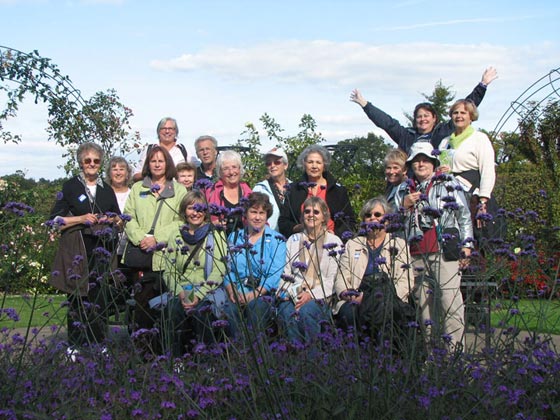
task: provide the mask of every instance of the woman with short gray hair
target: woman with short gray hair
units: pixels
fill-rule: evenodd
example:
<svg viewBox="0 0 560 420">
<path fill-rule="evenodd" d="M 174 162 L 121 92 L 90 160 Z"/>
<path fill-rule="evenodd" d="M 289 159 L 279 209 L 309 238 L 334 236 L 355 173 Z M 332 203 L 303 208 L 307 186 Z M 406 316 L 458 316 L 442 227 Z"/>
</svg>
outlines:
<svg viewBox="0 0 560 420">
<path fill-rule="evenodd" d="M 98 344 L 104 344 L 107 332 L 107 323 L 106 274 L 111 268 L 111 253 L 116 245 L 113 229 L 122 229 L 122 221 L 119 216 L 120 211 L 114 191 L 99 175 L 104 155 L 103 149 L 95 143 L 88 142 L 80 145 L 77 150 L 76 157 L 81 170 L 79 174 L 64 183 L 60 194 L 51 212 L 51 222 L 61 233 L 58 250 L 53 264 L 50 282 L 54 287 L 68 295 L 68 345 L 67 354 L 73 360 L 83 347 Z"/>
<path fill-rule="evenodd" d="M 240 181 L 245 173 L 240 154 L 232 150 L 226 150 L 219 154 L 217 160 L 217 171 L 219 179 L 210 189 L 206 190 L 206 197 L 209 205 L 217 206 L 218 214 L 212 215 L 212 221 L 215 225 L 222 226 L 225 230 L 227 235 L 242 226 L 242 211 L 236 211 L 241 205 L 241 199 L 248 196 L 252 191 L 247 183 Z"/>
<path fill-rule="evenodd" d="M 300 180 L 289 185 L 288 192 L 280 212 L 279 223 L 279 230 L 284 236 L 288 237 L 303 230 L 301 222 L 301 211 L 303 202 L 309 197 L 316 196 L 323 199 L 328 205 L 331 217 L 327 222 L 329 231 L 344 239 L 346 231 L 353 232 L 355 223 L 355 215 L 346 188 L 338 183 L 328 170 L 332 158 L 327 149 L 319 145 L 310 145 L 304 149 L 297 159 L 297 164 L 304 172 Z"/>
</svg>

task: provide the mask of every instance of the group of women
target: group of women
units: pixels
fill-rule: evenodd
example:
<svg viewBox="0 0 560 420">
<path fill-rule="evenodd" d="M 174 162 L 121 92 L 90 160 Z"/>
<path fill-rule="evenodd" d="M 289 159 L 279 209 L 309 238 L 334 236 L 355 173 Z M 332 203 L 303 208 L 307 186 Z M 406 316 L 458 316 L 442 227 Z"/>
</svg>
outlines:
<svg viewBox="0 0 560 420">
<path fill-rule="evenodd" d="M 142 179 L 129 188 L 131 172 L 124 158 L 110 159 L 105 183 L 99 177 L 104 152 L 94 143 L 81 144 L 76 155 L 82 172 L 64 184 L 62 195 L 53 208 L 52 217 L 62 233 L 52 283 L 69 295 L 68 335 L 70 352 L 90 344 L 103 342 L 107 319 L 103 303 L 103 283 L 115 277 L 115 267 L 131 274 L 136 305 L 134 322 L 140 329 L 154 326 L 153 298 L 170 296 L 161 314 L 174 356 L 184 352 L 184 331 L 193 330 L 198 341 L 213 342 L 215 328 L 223 326 L 230 337 L 243 337 L 246 329 L 264 333 L 275 317 L 279 328 L 292 342 L 316 343 L 322 324 L 336 318 L 343 328 L 366 329 L 379 335 L 386 319 L 394 320 L 410 302 L 417 307 L 421 325 L 429 337 L 435 330 L 453 344 L 462 343 L 464 332 L 463 304 L 460 292 L 460 270 L 468 265 L 468 259 L 474 244 L 473 224 L 479 231 L 491 223 L 492 190 L 495 178 L 493 149 L 488 137 L 470 127 L 478 116 L 475 104 L 470 99 L 458 101 L 451 109 L 449 123 L 437 124 L 437 116 L 428 103 L 416 106 L 414 130 L 407 130 L 363 98 L 356 89 L 350 99 L 361 105 L 372 121 L 385 129 L 401 148 L 388 154 L 385 161 L 388 188 L 385 195 L 367 201 L 361 210 L 359 227 L 346 190 L 329 172 L 330 152 L 320 145 L 309 146 L 298 156 L 297 165 L 302 171 L 301 179 L 292 183 L 287 179 L 288 157 L 284 151 L 275 147 L 263 156 L 269 176 L 252 190 L 242 179 L 244 172 L 241 157 L 235 150 L 219 153 L 216 166 L 219 181 L 203 190 L 187 190 L 175 180 L 175 166 L 166 148 L 150 146 L 142 171 Z M 489 68 L 471 96 L 480 103 L 487 85 L 495 78 L 495 70 Z M 344 244 L 341 238 L 346 231 L 359 233 Z M 106 256 L 116 250 L 117 260 Z M 404 220 L 405 229 L 394 227 Z M 392 215 L 400 208 L 400 219 Z"/>
</svg>

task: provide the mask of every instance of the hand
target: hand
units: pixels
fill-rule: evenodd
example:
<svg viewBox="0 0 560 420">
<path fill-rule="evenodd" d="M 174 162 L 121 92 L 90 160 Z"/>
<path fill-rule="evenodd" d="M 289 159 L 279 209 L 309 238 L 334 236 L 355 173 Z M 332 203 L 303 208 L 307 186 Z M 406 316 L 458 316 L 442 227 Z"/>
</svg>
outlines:
<svg viewBox="0 0 560 420">
<path fill-rule="evenodd" d="M 480 201 L 477 207 L 477 215 L 482 214 L 486 214 L 487 212 L 487 204 L 488 203 Z M 478 230 L 479 229 L 483 228 L 486 224 L 485 220 L 479 219 L 477 217 L 476 222 Z"/>
<path fill-rule="evenodd" d="M 437 170 L 442 173 L 450 173 L 451 168 L 450 167 L 449 165 L 442 165 L 438 167 Z"/>
<path fill-rule="evenodd" d="M 493 81 L 498 78 L 497 71 L 494 67 L 490 66 L 484 72 L 482 76 L 481 82 L 487 86 Z"/>
<path fill-rule="evenodd" d="M 350 97 L 350 101 L 354 102 L 360 105 L 362 108 L 366 106 L 368 101 L 366 100 L 365 99 L 359 91 L 358 89 L 355 89 L 351 92 Z"/>
<path fill-rule="evenodd" d="M 178 297 L 180 299 L 183 309 L 187 311 L 194 309 L 195 306 L 199 303 L 199 299 L 194 294 L 191 301 L 186 300 L 186 294 L 184 290 L 183 290 L 179 292 Z"/>
<path fill-rule="evenodd" d="M 459 260 L 459 268 L 462 269 L 466 268 L 469 264 L 470 262 L 471 248 L 462 248 L 462 252 L 461 252 L 464 257 Z"/>
<path fill-rule="evenodd" d="M 404 207 L 408 209 L 412 207 L 419 201 L 421 194 L 420 192 L 414 192 L 416 193 L 411 193 L 405 196 L 403 202 Z"/>
<path fill-rule="evenodd" d="M 81 222 L 82 224 L 91 225 L 98 223 L 98 219 L 96 215 L 91 213 L 88 213 L 81 216 Z"/>
<path fill-rule="evenodd" d="M 146 251 L 151 248 L 152 249 L 154 249 L 157 243 L 157 242 L 154 236 L 150 235 L 143 238 L 140 243 L 139 246 L 142 250 Z"/>
<path fill-rule="evenodd" d="M 313 299 L 311 293 L 306 290 L 304 290 L 298 294 L 295 304 L 295 309 L 298 310 L 304 305 Z"/>
</svg>

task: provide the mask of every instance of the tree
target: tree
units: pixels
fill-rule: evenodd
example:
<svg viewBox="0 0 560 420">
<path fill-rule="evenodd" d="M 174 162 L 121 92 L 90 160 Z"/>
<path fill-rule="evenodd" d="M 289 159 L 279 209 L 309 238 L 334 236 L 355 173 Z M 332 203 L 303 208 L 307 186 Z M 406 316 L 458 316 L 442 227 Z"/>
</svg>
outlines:
<svg viewBox="0 0 560 420">
<path fill-rule="evenodd" d="M 104 149 L 108 157 L 116 152 L 125 153 L 130 150 L 129 133 L 130 128 L 129 119 L 132 115 L 132 111 L 121 103 L 115 91 L 97 92 L 90 100 L 85 100 L 71 82 L 68 76 L 64 76 L 50 59 L 42 57 L 36 50 L 29 54 L 9 48 L 0 46 L 0 90 L 6 93 L 7 101 L 4 108 L 0 113 L 0 138 L 5 142 L 21 142 L 21 136 L 3 130 L 2 121 L 16 117 L 19 106 L 26 96 L 31 96 L 35 103 L 44 102 L 48 108 L 48 137 L 69 151 L 64 156 L 69 158 L 65 167 L 67 174 L 76 168 L 76 162 L 71 153 L 84 141 L 95 141 Z"/>
<path fill-rule="evenodd" d="M 367 137 L 358 137 L 351 139 L 347 139 L 339 142 L 333 150 L 333 162 L 331 166 L 331 171 L 338 180 L 348 188 L 354 209 L 359 209 L 366 200 L 375 196 L 384 194 L 385 187 L 384 172 L 384 157 L 391 146 L 384 142 L 383 138 L 370 132 Z"/>
<path fill-rule="evenodd" d="M 297 158 L 303 149 L 309 145 L 319 143 L 323 141 L 321 134 L 316 132 L 316 121 L 308 114 L 304 114 L 301 119 L 299 125 L 300 131 L 294 136 L 282 136 L 283 130 L 279 124 L 272 117 L 265 113 L 259 118 L 267 135 L 268 139 L 275 142 L 275 146 L 283 148 L 287 155 L 289 160 L 288 177 L 293 178 L 298 177 L 296 165 Z M 257 129 L 253 123 L 247 123 L 245 131 L 241 135 L 243 136 L 236 142 L 236 147 L 247 147 L 247 149 L 243 154 L 243 162 L 246 173 L 245 180 L 250 185 L 254 185 L 266 176 L 266 168 L 263 162 L 263 156 L 261 150 L 262 143 L 260 135 Z"/>
<path fill-rule="evenodd" d="M 440 79 L 436 84 L 432 93 L 433 94 L 428 95 L 424 93 L 421 94 L 433 107 L 436 112 L 438 122 L 446 122 L 448 119 L 448 115 L 449 105 L 455 98 L 455 94 L 451 92 L 451 86 L 445 86 Z M 405 115 L 412 125 L 414 119 L 413 115 L 406 113 Z"/>
</svg>

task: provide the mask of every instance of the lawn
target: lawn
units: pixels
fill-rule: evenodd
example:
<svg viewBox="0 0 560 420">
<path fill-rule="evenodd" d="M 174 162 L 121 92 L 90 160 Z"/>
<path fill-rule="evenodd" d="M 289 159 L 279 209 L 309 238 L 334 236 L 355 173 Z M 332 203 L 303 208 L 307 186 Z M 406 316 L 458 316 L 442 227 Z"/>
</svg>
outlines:
<svg viewBox="0 0 560 420">
<path fill-rule="evenodd" d="M 0 307 L 5 309 L 0 317 L 0 328 L 9 327 L 17 328 L 36 327 L 41 327 L 55 325 L 64 325 L 66 316 L 66 308 L 61 307 L 61 304 L 66 301 L 66 295 L 47 295 L 25 296 L 6 296 L 0 296 Z M 9 308 L 14 309 L 18 319 L 15 321 L 4 311 Z"/>
<path fill-rule="evenodd" d="M 552 334 L 560 334 L 560 301 L 554 300 L 533 300 L 525 299 L 514 302 L 507 300 L 496 300 L 492 302 L 491 318 L 493 327 L 500 328 L 515 326 L 521 329 Z M 37 327 L 56 325 L 65 325 L 66 308 L 61 308 L 61 304 L 67 299 L 65 295 L 37 295 L 36 297 L 8 296 L 1 298 L 2 308 L 12 308 L 16 310 L 20 320 L 14 322 L 4 313 L 0 319 L 0 328 L 7 327 L 24 328 L 28 326 Z"/>
<path fill-rule="evenodd" d="M 518 329 L 548 334 L 560 334 L 560 301 L 556 300 L 538 299 L 523 299 L 516 302 L 509 300 L 497 300 L 492 302 L 492 326 L 498 328 L 513 326 L 520 328 Z"/>
</svg>

